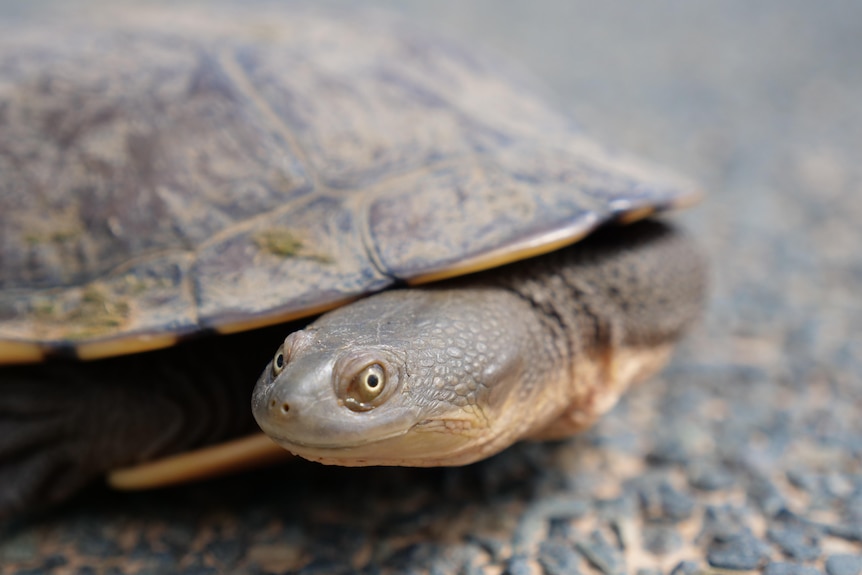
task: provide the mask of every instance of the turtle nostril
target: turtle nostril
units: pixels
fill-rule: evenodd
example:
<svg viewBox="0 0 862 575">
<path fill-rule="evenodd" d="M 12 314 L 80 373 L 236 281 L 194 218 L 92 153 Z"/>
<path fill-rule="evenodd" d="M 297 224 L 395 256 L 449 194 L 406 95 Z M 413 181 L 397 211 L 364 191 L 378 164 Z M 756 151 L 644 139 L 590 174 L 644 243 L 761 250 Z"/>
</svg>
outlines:
<svg viewBox="0 0 862 575">
<path fill-rule="evenodd" d="M 282 414 L 287 414 L 290 410 L 290 404 L 286 401 L 281 404 L 280 409 Z M 279 400 L 272 398 L 269 403 L 271 411 L 272 410 L 276 409 Z"/>
</svg>

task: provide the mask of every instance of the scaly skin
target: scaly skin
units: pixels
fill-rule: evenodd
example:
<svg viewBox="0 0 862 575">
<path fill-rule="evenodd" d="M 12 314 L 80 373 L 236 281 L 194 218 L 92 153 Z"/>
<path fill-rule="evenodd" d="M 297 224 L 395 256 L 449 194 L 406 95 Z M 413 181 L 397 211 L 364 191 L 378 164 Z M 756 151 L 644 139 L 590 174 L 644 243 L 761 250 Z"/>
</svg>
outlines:
<svg viewBox="0 0 862 575">
<path fill-rule="evenodd" d="M 0 368 L 0 517 L 62 501 L 114 468 L 132 465 L 254 432 L 255 425 L 247 406 L 253 383 L 269 353 L 260 352 L 273 344 L 272 331 L 196 340 L 167 350 L 90 362 L 61 362 Z"/>
<path fill-rule="evenodd" d="M 686 237 L 657 222 L 645 222 L 627 227 L 609 230 L 571 248 L 441 286 L 387 292 L 329 313 L 304 330 L 289 335 L 258 382 L 253 399 L 253 412 L 262 429 L 288 450 L 308 459 L 339 465 L 459 465 L 482 459 L 523 438 L 560 437 L 583 428 L 612 406 L 628 385 L 653 373 L 666 362 L 671 345 L 698 314 L 705 294 L 705 265 Z"/>
</svg>

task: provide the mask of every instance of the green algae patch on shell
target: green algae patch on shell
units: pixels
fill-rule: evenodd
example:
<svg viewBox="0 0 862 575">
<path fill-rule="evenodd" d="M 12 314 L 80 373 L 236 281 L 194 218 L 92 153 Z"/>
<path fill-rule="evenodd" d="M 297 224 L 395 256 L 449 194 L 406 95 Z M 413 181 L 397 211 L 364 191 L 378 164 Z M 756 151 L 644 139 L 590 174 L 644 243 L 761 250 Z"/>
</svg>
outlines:
<svg viewBox="0 0 862 575">
<path fill-rule="evenodd" d="M 277 256 L 286 257 L 302 257 L 316 260 L 322 263 L 334 263 L 334 259 L 330 256 L 312 251 L 296 231 L 286 228 L 268 228 L 255 233 L 253 238 L 256 245 L 262 250 Z"/>
<path fill-rule="evenodd" d="M 118 268 L 109 274 L 83 285 L 49 290 L 0 292 L 0 340 L 10 344 L 9 350 L 17 349 L 23 343 L 30 342 L 49 351 L 54 347 L 72 346 L 78 356 L 101 356 L 97 349 L 111 350 L 115 354 L 150 348 L 158 341 L 174 341 L 177 335 L 191 331 L 197 326 L 197 319 L 188 276 L 191 256 L 181 253 L 156 256 Z M 95 345 L 95 352 L 82 351 L 89 344 Z M 0 358 L 0 363 L 6 363 L 15 359 Z"/>
</svg>

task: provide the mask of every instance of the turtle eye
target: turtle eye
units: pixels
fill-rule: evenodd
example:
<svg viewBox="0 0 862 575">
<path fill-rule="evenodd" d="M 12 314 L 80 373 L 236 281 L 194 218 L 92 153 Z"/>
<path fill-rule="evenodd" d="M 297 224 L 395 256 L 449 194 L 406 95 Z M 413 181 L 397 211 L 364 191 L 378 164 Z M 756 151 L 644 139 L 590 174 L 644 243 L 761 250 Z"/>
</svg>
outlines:
<svg viewBox="0 0 862 575">
<path fill-rule="evenodd" d="M 272 364 L 272 373 L 274 377 L 279 375 L 283 370 L 287 362 L 287 358 L 285 357 L 283 345 L 277 351 L 273 359 Z"/>
<path fill-rule="evenodd" d="M 363 368 L 353 379 L 348 386 L 345 399 L 347 406 L 354 410 L 364 411 L 372 408 L 371 402 L 378 398 L 385 388 L 386 384 L 386 373 L 382 365 L 374 363 Z"/>
</svg>

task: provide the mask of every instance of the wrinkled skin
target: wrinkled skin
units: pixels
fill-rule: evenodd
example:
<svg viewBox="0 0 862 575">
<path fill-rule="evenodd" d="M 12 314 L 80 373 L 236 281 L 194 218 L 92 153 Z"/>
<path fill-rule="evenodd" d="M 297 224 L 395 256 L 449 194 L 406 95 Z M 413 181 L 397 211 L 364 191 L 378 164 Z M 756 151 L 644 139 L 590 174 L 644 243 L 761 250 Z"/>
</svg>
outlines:
<svg viewBox="0 0 862 575">
<path fill-rule="evenodd" d="M 43 507 L 63 500 L 111 470 L 254 432 L 255 426 L 246 406 L 252 382 L 268 355 L 260 352 L 274 343 L 271 329 L 252 333 L 196 340 L 164 350 L 91 362 L 59 361 L 29 366 L 0 367 L 0 518 L 27 509 Z"/>
</svg>

